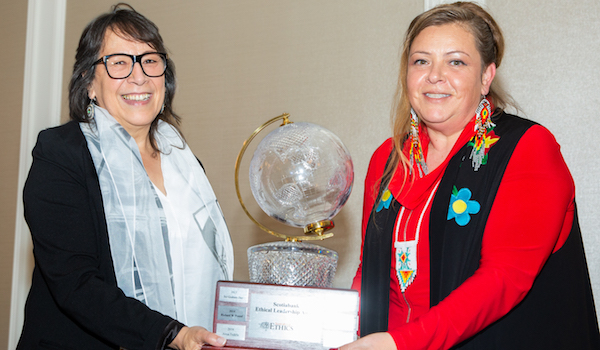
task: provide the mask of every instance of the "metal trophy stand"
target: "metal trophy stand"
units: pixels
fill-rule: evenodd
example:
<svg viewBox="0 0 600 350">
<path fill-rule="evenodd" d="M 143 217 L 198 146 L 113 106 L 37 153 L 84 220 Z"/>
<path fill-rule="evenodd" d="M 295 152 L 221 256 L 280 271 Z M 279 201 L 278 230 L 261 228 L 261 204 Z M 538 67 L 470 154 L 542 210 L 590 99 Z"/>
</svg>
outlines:
<svg viewBox="0 0 600 350">
<path fill-rule="evenodd" d="M 238 199 L 245 213 L 259 228 L 283 241 L 255 245 L 248 249 L 248 261 L 251 282 L 295 286 L 308 286 L 330 288 L 336 271 L 338 256 L 337 252 L 305 241 L 323 240 L 334 235 L 328 231 L 335 226 L 331 219 L 344 205 L 350 194 L 353 181 L 353 165 L 348 151 L 338 138 L 328 130 L 314 124 L 306 123 L 292 123 L 287 113 L 271 119 L 257 128 L 244 143 L 235 163 L 235 182 Z M 263 211 L 277 220 L 289 225 L 304 228 L 304 235 L 296 236 L 275 232 L 259 222 L 252 216 L 246 207 L 240 193 L 239 182 L 239 173 L 241 161 L 250 143 L 263 129 L 279 120 L 283 121 L 280 127 L 267 135 L 258 146 L 250 166 L 250 178 L 253 195 Z M 275 179 L 264 178 L 267 167 L 280 167 Z M 319 177 L 320 183 L 312 182 L 304 176 Z M 325 167 L 327 177 L 320 176 L 319 167 Z M 330 201 L 315 199 L 320 195 Z M 333 207 L 325 208 L 328 204 L 334 203 Z M 257 159 L 257 152 L 263 150 Z M 286 164 L 290 169 L 282 169 Z M 259 186 L 265 183 L 269 184 L 264 187 Z M 270 159 L 264 154 L 271 154 Z M 295 211 L 289 208 L 296 206 Z"/>
</svg>

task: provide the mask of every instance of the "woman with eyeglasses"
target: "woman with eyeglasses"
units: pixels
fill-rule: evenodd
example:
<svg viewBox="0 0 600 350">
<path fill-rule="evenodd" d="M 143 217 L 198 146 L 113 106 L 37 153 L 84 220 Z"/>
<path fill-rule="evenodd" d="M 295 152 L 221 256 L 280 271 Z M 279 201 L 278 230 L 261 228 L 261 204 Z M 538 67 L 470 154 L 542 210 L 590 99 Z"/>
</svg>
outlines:
<svg viewBox="0 0 600 350">
<path fill-rule="evenodd" d="M 69 89 L 70 122 L 41 132 L 33 152 L 33 162 L 24 190 L 25 216 L 33 238 L 35 263 L 32 285 L 25 309 L 25 322 L 18 349 L 190 349 L 199 349 L 204 344 L 223 346 L 226 340 L 206 330 L 212 328 L 214 301 L 217 280 L 233 278 L 233 251 L 230 236 L 216 198 L 200 163 L 190 150 L 178 128 L 179 118 L 172 110 L 175 90 L 175 72 L 156 25 L 127 5 L 119 3 L 109 12 L 94 19 L 85 29 L 80 39 Z"/>
</svg>

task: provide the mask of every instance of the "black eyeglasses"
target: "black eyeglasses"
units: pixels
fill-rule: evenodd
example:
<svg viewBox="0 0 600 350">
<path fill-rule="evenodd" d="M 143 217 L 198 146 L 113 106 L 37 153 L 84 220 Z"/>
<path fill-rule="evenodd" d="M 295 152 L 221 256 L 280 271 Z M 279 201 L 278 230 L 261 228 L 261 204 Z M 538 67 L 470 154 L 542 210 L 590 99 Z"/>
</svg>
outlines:
<svg viewBox="0 0 600 350">
<path fill-rule="evenodd" d="M 129 77 L 133 71 L 133 67 L 136 62 L 140 63 L 140 65 L 144 74 L 149 77 L 160 77 L 165 73 L 167 66 L 167 53 L 151 52 L 138 55 L 120 54 L 113 54 L 104 56 L 97 60 L 93 65 L 103 63 L 109 76 L 114 79 L 123 79 Z"/>
</svg>

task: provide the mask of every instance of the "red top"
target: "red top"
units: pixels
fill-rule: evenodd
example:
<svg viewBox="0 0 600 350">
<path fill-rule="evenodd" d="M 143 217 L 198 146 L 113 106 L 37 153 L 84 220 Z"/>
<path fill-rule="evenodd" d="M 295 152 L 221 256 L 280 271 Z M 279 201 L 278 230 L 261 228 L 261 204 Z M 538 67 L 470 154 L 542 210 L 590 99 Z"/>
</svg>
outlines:
<svg viewBox="0 0 600 350">
<path fill-rule="evenodd" d="M 442 176 L 450 160 L 474 135 L 473 121 L 464 130 L 449 155 L 443 163 L 424 177 L 402 187 L 403 176 L 401 167 L 387 186 L 394 197 L 405 209 L 400 222 L 394 226 L 400 229 L 399 240 L 412 240 L 422 215 L 417 253 L 417 275 L 403 295 L 400 289 L 393 258 L 390 264 L 390 300 L 388 329 L 398 349 L 447 349 L 474 335 L 507 313 L 523 299 L 550 254 L 558 250 L 565 241 L 570 231 L 574 214 L 574 182 L 560 152 L 560 147 L 551 133 L 541 125 L 532 126 L 523 136 L 517 145 L 507 167 L 489 216 L 483 237 L 480 266 L 474 274 L 435 307 L 430 308 L 429 253 L 429 220 L 431 205 L 425 207 L 428 197 Z M 377 187 L 393 145 L 392 139 L 387 139 L 376 151 L 372 157 L 365 182 L 362 231 L 363 237 L 378 191 Z M 362 263 L 353 281 L 352 288 L 360 291 Z M 429 140 L 423 128 L 421 140 L 426 159 Z"/>
</svg>

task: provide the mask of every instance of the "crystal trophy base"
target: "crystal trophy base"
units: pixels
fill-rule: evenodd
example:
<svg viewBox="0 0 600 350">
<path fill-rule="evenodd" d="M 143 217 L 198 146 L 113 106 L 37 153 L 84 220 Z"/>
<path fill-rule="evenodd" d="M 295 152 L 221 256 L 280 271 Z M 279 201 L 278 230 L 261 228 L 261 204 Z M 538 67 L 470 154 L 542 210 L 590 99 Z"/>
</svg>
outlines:
<svg viewBox="0 0 600 350">
<path fill-rule="evenodd" d="M 317 245 L 300 242 L 271 242 L 250 247 L 247 252 L 248 256 L 250 282 L 294 286 L 306 286 L 326 288 L 331 288 L 337 265 L 338 256 L 337 252 Z"/>
</svg>

